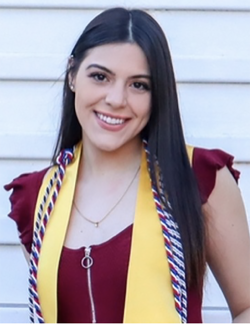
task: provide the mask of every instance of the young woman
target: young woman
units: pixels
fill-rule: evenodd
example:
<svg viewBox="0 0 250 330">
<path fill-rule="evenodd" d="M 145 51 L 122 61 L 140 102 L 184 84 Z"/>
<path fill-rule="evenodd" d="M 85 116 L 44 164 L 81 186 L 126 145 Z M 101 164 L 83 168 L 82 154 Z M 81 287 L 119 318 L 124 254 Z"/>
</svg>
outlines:
<svg viewBox="0 0 250 330">
<path fill-rule="evenodd" d="M 115 8 L 103 12 L 92 20 L 83 32 L 70 55 L 64 84 L 62 121 L 53 158 L 53 166 L 42 171 L 20 176 L 4 188 L 14 190 L 11 196 L 12 208 L 10 215 L 17 223 L 21 241 L 29 255 L 30 273 L 30 308 L 32 322 L 36 313 L 39 322 L 110 322 L 201 322 L 202 291 L 206 262 L 208 262 L 225 295 L 234 321 L 250 322 L 250 276 L 249 257 L 250 251 L 249 234 L 243 203 L 236 183 L 239 173 L 231 167 L 233 158 L 222 151 L 193 148 L 185 145 L 178 107 L 175 80 L 168 46 L 163 32 L 155 20 L 144 11 Z"/>
</svg>

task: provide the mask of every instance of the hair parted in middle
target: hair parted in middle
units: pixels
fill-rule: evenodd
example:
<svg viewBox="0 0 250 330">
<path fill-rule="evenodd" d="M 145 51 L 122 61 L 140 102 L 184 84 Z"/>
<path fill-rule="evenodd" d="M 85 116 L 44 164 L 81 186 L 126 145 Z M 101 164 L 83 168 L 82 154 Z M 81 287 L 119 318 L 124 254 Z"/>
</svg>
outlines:
<svg viewBox="0 0 250 330">
<path fill-rule="evenodd" d="M 179 110 L 175 79 L 170 52 L 164 32 L 154 18 L 144 11 L 136 9 L 130 10 L 123 8 L 113 8 L 103 12 L 94 18 L 85 28 L 72 50 L 65 76 L 63 94 L 63 104 L 61 124 L 52 161 L 55 162 L 56 157 L 62 149 L 69 148 L 77 144 L 82 138 L 82 128 L 76 116 L 74 102 L 75 95 L 69 84 L 70 79 L 76 75 L 81 64 L 90 49 L 106 44 L 119 43 L 135 43 L 141 48 L 146 57 L 150 71 L 151 83 L 151 113 L 148 123 L 141 133 L 142 139 L 147 139 L 152 166 L 151 171 L 151 178 L 158 188 L 154 163 L 157 158 L 162 174 L 165 190 L 172 207 L 171 211 L 179 226 L 183 244 L 189 287 L 194 284 L 202 288 L 202 281 L 205 270 L 205 227 L 201 207 L 201 201 L 195 177 L 191 168 L 186 149 Z"/>
</svg>

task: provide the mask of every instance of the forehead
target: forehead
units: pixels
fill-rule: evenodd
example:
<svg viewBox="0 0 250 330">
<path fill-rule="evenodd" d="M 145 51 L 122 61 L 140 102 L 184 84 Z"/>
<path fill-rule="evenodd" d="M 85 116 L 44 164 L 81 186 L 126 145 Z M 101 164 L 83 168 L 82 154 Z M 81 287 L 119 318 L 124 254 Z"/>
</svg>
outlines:
<svg viewBox="0 0 250 330">
<path fill-rule="evenodd" d="M 133 43 L 116 43 L 112 44 L 107 44 L 95 47 L 89 50 L 87 54 L 82 63 L 82 65 L 86 67 L 93 63 L 101 65 L 106 67 L 111 70 L 113 69 L 114 71 L 122 68 L 129 73 L 130 72 L 143 74 L 141 73 L 149 74 L 149 70 L 147 60 L 145 55 L 142 50 L 137 44 Z"/>
</svg>

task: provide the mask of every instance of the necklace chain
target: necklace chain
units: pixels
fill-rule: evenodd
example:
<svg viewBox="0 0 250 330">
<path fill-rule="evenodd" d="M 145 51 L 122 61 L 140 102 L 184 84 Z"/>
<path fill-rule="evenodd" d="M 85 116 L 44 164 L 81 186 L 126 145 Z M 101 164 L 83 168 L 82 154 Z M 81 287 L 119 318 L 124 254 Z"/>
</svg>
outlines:
<svg viewBox="0 0 250 330">
<path fill-rule="evenodd" d="M 104 221 L 118 205 L 124 197 L 128 191 L 135 179 L 140 169 L 140 164 L 134 175 L 131 181 L 121 196 L 118 200 L 112 207 L 104 216 L 103 218 L 102 218 L 98 221 L 94 221 L 90 219 L 84 215 L 83 214 L 77 206 L 74 199 L 73 203 L 75 208 L 78 213 L 82 218 L 91 223 L 97 228 L 99 227 L 100 223 Z"/>
</svg>

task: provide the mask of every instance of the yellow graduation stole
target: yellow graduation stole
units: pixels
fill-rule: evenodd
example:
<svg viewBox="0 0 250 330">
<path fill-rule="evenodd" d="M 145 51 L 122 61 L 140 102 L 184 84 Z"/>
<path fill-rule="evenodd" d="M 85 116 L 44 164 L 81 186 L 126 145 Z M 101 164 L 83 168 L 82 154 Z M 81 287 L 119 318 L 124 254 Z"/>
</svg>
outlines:
<svg viewBox="0 0 250 330">
<path fill-rule="evenodd" d="M 155 204 L 152 195 L 150 179 L 147 167 L 147 162 L 145 153 L 143 150 L 137 199 L 133 229 L 131 250 L 128 271 L 124 315 L 123 323 L 180 323 L 181 321 L 175 307 L 173 292 L 170 275 L 169 265 L 167 261 L 161 225 L 155 208 Z M 69 221 L 74 194 L 79 164 L 81 156 L 81 144 L 77 145 L 73 161 L 66 167 L 66 171 L 61 189 L 56 202 L 56 206 L 51 214 L 50 218 L 43 241 L 38 266 L 38 274 L 37 278 L 39 299 L 43 317 L 46 323 L 57 323 L 57 282 L 60 257 Z M 37 213 L 46 188 L 54 173 L 53 168 L 46 176 L 39 191 L 35 213 L 35 218 Z M 188 146 L 187 149 L 190 161 L 192 160 L 193 148 Z"/>
</svg>

